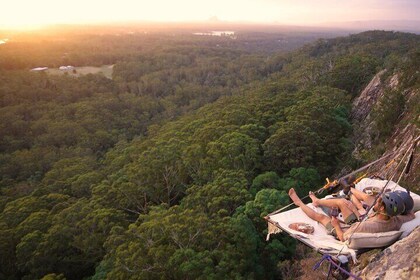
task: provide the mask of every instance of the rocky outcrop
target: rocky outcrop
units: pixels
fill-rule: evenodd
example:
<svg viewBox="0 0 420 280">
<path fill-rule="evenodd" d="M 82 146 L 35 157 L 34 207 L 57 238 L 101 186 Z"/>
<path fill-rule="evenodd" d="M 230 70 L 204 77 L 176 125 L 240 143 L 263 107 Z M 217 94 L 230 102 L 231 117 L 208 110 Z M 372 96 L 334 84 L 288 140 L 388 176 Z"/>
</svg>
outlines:
<svg viewBox="0 0 420 280">
<path fill-rule="evenodd" d="M 354 145 L 353 156 L 365 163 L 379 158 L 384 155 L 392 153 L 389 158 L 369 168 L 369 175 L 375 174 L 381 177 L 397 181 L 401 178 L 401 185 L 415 192 L 420 194 L 420 141 L 415 151 L 410 173 L 406 175 L 402 172 L 410 154 L 406 153 L 413 144 L 415 139 L 419 137 L 420 131 L 415 122 L 420 123 L 420 115 L 414 115 L 415 110 L 406 110 L 411 106 L 418 106 L 419 94 L 419 89 L 415 87 L 411 88 L 401 88 L 400 78 L 397 73 L 384 80 L 386 71 L 381 71 L 375 76 L 358 97 L 354 99 L 351 115 L 353 126 L 353 134 L 352 141 Z M 373 279 L 377 280 L 388 279 L 420 279 L 420 226 L 407 237 L 397 242 L 385 249 L 376 249 L 368 251 L 358 256 L 359 264 L 351 266 L 351 272 L 355 275 L 359 275 L 363 279 Z M 381 106 L 380 99 L 387 93 L 387 89 L 401 91 L 405 96 L 405 107 L 393 129 L 392 135 L 385 141 L 378 141 L 378 132 L 376 131 L 372 112 L 376 106 Z M 311 264 L 319 260 L 319 256 L 305 259 L 299 262 L 302 268 L 302 276 L 298 279 L 317 279 L 321 278 L 313 272 Z M 348 174 L 351 170 L 342 170 L 341 174 Z M 371 158 L 366 158 L 366 151 L 370 154 Z M 382 143 L 379 148 L 378 142 Z"/>
<path fill-rule="evenodd" d="M 358 97 L 353 102 L 351 115 L 352 119 L 356 122 L 361 122 L 365 120 L 370 114 L 372 110 L 374 105 L 384 93 L 383 86 L 381 82 L 381 76 L 385 73 L 385 69 L 376 74 L 370 82 Z"/>
<path fill-rule="evenodd" d="M 374 76 L 374 77 L 371 81 L 357 98 L 353 101 L 351 115 L 352 120 L 354 129 L 353 143 L 355 143 L 355 148 L 352 155 L 356 158 L 361 158 L 360 153 L 364 150 L 372 148 L 372 141 L 374 136 L 373 125 L 371 114 L 374 106 L 383 95 L 384 93 L 384 86 L 381 81 L 381 76 L 386 72 L 383 70 Z"/>
<path fill-rule="evenodd" d="M 353 156 L 357 159 L 363 159 L 363 153 L 370 151 L 375 147 L 375 140 L 378 134 L 375 129 L 372 113 L 374 109 L 379 103 L 381 98 L 384 94 L 386 89 L 396 90 L 400 84 L 398 74 L 393 75 L 383 81 L 383 77 L 386 71 L 384 70 L 376 74 L 370 82 L 353 103 L 351 115 L 354 131 L 352 140 L 354 144 Z M 384 178 L 397 180 L 405 163 L 406 159 L 404 155 L 420 132 L 414 123 L 412 118 L 420 118 L 419 116 L 413 116 L 404 112 L 400 117 L 398 122 L 392 135 L 387 141 L 383 149 L 383 155 L 393 152 L 394 154 L 388 160 L 395 159 L 388 165 L 378 165 L 371 168 L 369 172 L 375 173 Z M 406 106 L 416 101 L 416 97 L 419 93 L 418 90 L 410 89 L 403 90 L 406 100 Z M 414 174 L 417 172 L 412 172 L 404 178 L 410 185 L 415 186 L 420 182 L 419 174 Z M 411 170 L 418 170 L 420 163 L 420 146 L 416 151 Z M 402 159 L 402 166 L 398 165 Z M 378 154 L 377 158 L 381 157 Z"/>
<path fill-rule="evenodd" d="M 368 265 L 361 271 L 360 276 L 363 279 L 387 280 L 404 279 L 417 279 L 420 275 L 420 226 L 407 237 L 395 243 L 378 254 L 372 257 Z"/>
<path fill-rule="evenodd" d="M 354 100 L 351 114 L 354 130 L 353 142 L 355 147 L 353 153 L 354 158 L 362 159 L 365 151 L 371 152 L 374 148 L 378 150 L 373 155 L 379 153 L 376 138 L 378 134 L 375 130 L 375 126 L 372 114 L 375 106 L 381 106 L 380 101 L 387 89 L 398 90 L 405 95 L 405 108 L 396 123 L 392 134 L 385 142 L 381 148 L 382 155 L 393 153 L 388 159 L 370 169 L 370 174 L 376 173 L 378 176 L 395 181 L 401 180 L 400 184 L 418 193 L 420 180 L 420 141 L 414 155 L 409 174 L 402 173 L 408 160 L 410 149 L 414 143 L 414 139 L 418 138 L 420 134 L 419 128 L 414 124 L 420 120 L 420 116 L 413 115 L 407 108 L 415 106 L 418 101 L 419 90 L 415 88 L 406 89 L 401 87 L 398 74 L 393 75 L 386 79 L 382 79 L 386 71 L 380 71 L 371 81 L 358 97 Z M 420 226 L 407 237 L 397 242 L 384 250 L 375 250 L 362 254 L 359 265 L 352 267 L 352 273 L 359 274 L 364 279 L 419 279 L 420 271 Z M 381 157 L 380 153 L 377 158 Z"/>
</svg>

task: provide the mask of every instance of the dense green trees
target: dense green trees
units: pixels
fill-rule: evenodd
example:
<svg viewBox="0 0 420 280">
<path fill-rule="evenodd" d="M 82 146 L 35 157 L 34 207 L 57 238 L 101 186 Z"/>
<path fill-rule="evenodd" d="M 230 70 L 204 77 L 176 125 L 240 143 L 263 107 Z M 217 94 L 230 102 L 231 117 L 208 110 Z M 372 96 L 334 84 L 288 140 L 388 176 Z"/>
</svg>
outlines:
<svg viewBox="0 0 420 280">
<path fill-rule="evenodd" d="M 343 155 L 341 154 L 343 147 L 339 146 L 336 141 L 343 142 L 351 127 L 346 120 L 346 97 L 344 93 L 334 88 L 323 87 L 321 88 L 314 88 L 309 91 L 302 92 L 304 99 L 291 106 L 285 110 L 285 115 L 286 121 L 282 121 L 273 125 L 274 133 L 267 140 L 264 144 L 265 155 L 269 169 L 282 173 L 296 167 L 307 166 L 316 166 L 323 176 L 331 173 L 333 166 L 333 162 L 337 162 L 337 158 Z"/>
<path fill-rule="evenodd" d="M 293 186 L 301 196 L 319 187 L 325 177 L 336 171 L 348 157 L 351 128 L 348 115 L 351 100 L 376 71 L 387 65 L 405 71 L 406 84 L 415 85 L 414 69 L 418 60 L 413 49 L 420 39 L 415 35 L 386 32 L 370 32 L 348 37 L 319 41 L 291 54 L 262 55 L 260 45 L 253 49 L 243 42 L 225 38 L 199 38 L 188 35 L 152 35 L 139 45 L 140 37 L 121 36 L 121 42 L 108 42 L 109 34 L 75 42 L 65 59 L 59 57 L 56 43 L 46 47 L 52 51 L 51 66 L 63 59 L 80 63 L 116 63 L 112 80 L 98 74 L 75 77 L 6 70 L 26 67 L 44 56 L 38 54 L 30 59 L 20 54 L 25 47 L 5 51 L 17 59 L 0 57 L 0 261 L 0 279 L 278 279 L 282 275 L 280 262 L 291 258 L 294 252 L 295 240 L 276 235 L 270 243 L 265 242 L 266 226 L 263 216 L 289 203 L 287 192 Z M 378 123 L 396 118 L 392 113 L 378 110 Z M 382 102 L 388 106 L 400 102 L 399 95 L 387 95 Z M 94 57 L 92 43 L 105 42 Z M 171 41 L 171 47 L 162 44 Z"/>
</svg>

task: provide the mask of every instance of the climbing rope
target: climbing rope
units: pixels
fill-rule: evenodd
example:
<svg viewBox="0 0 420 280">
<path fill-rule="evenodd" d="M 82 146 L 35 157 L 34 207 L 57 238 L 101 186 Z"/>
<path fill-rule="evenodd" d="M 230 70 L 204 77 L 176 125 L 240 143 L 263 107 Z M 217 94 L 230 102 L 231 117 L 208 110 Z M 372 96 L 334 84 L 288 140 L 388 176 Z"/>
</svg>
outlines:
<svg viewBox="0 0 420 280">
<path fill-rule="evenodd" d="M 420 138 L 420 136 L 415 139 L 411 145 L 407 150 L 401 159 L 396 168 L 393 175 L 392 175 L 390 180 L 387 180 L 386 184 L 382 187 L 381 191 L 377 194 L 373 203 L 366 211 L 368 214 L 386 189 L 387 185 L 390 183 L 397 173 L 399 167 L 404 160 L 410 151 L 410 155 L 404 168 L 401 173 L 399 178 L 394 188 L 398 185 L 399 181 L 404 173 L 407 174 L 411 166 L 413 160 L 413 156 L 416 145 Z M 327 255 L 324 255 L 320 262 L 314 266 L 314 270 L 321 265 L 323 261 L 328 260 L 331 264 L 335 266 L 343 272 L 352 277 L 356 279 L 362 279 L 358 277 L 351 274 L 337 265 L 333 262 L 331 256 Z M 350 243 L 352 236 L 356 232 L 358 227 L 360 226 L 362 222 L 368 220 L 368 215 L 366 215 L 358 224 L 351 234 L 347 241 L 345 242 Z M 337 254 L 338 257 L 341 253 L 346 246 L 345 244 Z M 331 271 L 331 266 L 327 277 L 327 280 Z M 391 165 L 387 164 L 386 169 Z"/>
<path fill-rule="evenodd" d="M 317 270 L 322 264 L 325 260 L 326 261 L 330 263 L 329 272 L 328 270 L 327 280 L 330 275 L 332 270 L 332 266 L 334 266 L 343 273 L 345 273 L 348 277 L 352 277 L 352 278 L 357 280 L 361 280 L 363 279 L 354 274 L 346 270 L 339 265 L 333 260 L 332 256 L 328 254 L 324 254 L 319 262 L 314 265 L 313 270 Z"/>
<path fill-rule="evenodd" d="M 387 186 L 392 180 L 398 172 L 398 169 L 410 151 L 411 151 L 411 155 L 413 154 L 415 146 L 416 146 L 417 142 L 420 138 L 420 137 L 417 137 L 417 138 L 413 140 L 413 142 L 404 154 L 393 173 L 390 180 L 387 180 L 386 184 L 382 187 L 381 191 L 375 196 L 375 199 L 372 205 L 370 205 L 366 211 L 366 213 L 369 213 L 376 203 L 377 201 L 382 195 L 386 189 Z M 349 244 L 353 235 L 357 230 L 361 223 L 367 220 L 369 216 L 367 214 L 358 224 L 349 237 L 347 241 Z M 402 171 L 400 178 L 407 168 L 410 162 L 411 158 L 409 158 L 405 167 Z M 399 180 L 394 187 L 394 190 L 398 184 Z M 344 246 L 343 247 L 340 251 L 340 252 L 343 250 Z"/>
<path fill-rule="evenodd" d="M 368 214 L 376 203 L 378 199 L 385 191 L 387 186 L 393 179 L 398 172 L 400 166 L 410 152 L 410 155 L 404 168 L 401 173 L 394 189 L 398 184 L 403 175 L 404 171 L 407 175 L 413 161 L 413 157 L 415 148 L 420 138 L 420 136 L 413 140 L 413 142 L 404 154 L 394 171 L 391 177 L 382 188 L 380 192 L 376 196 L 373 204 L 366 210 Z M 388 157 L 396 153 L 396 150 L 356 170 L 349 174 L 331 182 L 327 179 L 327 184 L 320 189 L 315 192 L 317 194 L 321 193 L 324 190 L 337 185 L 341 181 L 368 168 L 368 171 L 371 166 Z M 337 267 L 335 268 L 350 277 L 354 279 L 361 280 L 361 278 L 344 269 L 333 260 L 332 256 L 328 254 L 324 254 L 322 258 L 313 268 L 315 270 L 319 268 L 325 260 L 330 263 L 330 265 L 327 280 L 332 271 L 332 266 Z M 343 250 L 350 241 L 353 235 L 357 230 L 357 229 L 363 221 L 367 220 L 368 216 L 367 214 L 358 224 L 351 234 L 346 243 L 337 254 L 337 256 L 340 255 Z M 280 209 L 267 215 L 267 217 L 281 212 L 285 209 L 289 207 L 295 203 L 292 203 Z M 357 182 L 366 177 L 369 172 L 367 172 L 356 179 Z M 385 167 L 387 170 L 395 161 L 395 157 Z M 302 198 L 302 200 L 310 196 L 309 195 Z"/>
<path fill-rule="evenodd" d="M 316 194 L 320 194 L 325 190 L 338 185 L 339 182 L 356 174 L 383 160 L 394 154 L 396 152 L 392 152 L 374 161 L 369 163 L 362 167 L 338 179 L 331 182 L 327 177 L 327 183 L 323 187 L 313 193 Z M 279 213 L 293 205 L 295 204 L 293 202 L 289 204 L 280 209 L 268 214 L 267 216 L 275 215 L 275 214 Z M 302 201 L 310 196 L 308 195 L 300 199 L 302 200 Z"/>
<path fill-rule="evenodd" d="M 400 175 L 396 184 L 398 185 L 401 179 L 404 174 L 408 174 L 410 170 L 412 162 L 413 162 L 414 153 L 418 142 L 420 138 L 420 136 L 414 140 L 412 145 L 411 146 L 407 151 L 406 154 L 411 150 L 411 151 L 406 164 L 403 170 Z M 396 185 L 394 188 L 395 189 Z"/>
</svg>

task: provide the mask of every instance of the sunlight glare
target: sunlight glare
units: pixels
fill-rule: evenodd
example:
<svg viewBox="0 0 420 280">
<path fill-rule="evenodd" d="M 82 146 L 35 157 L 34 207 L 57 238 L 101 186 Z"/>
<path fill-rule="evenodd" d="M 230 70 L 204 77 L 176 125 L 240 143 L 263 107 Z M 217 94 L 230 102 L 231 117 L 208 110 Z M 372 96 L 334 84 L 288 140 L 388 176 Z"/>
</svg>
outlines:
<svg viewBox="0 0 420 280">
<path fill-rule="evenodd" d="M 367 2 L 363 0 L 344 1 L 338 0 L 321 0 L 317 1 L 297 0 L 179 0 L 122 0 L 114 1 L 92 0 L 74 0 L 70 1 L 50 0 L 0 0 L 0 27 L 31 28 L 48 24 L 75 23 L 108 23 L 138 21 L 172 22 L 177 21 L 189 22 L 196 21 L 204 21 L 215 16 L 223 21 L 250 22 L 264 22 L 302 25 L 329 21 L 334 22 L 357 20 L 394 20 L 399 19 L 410 20 L 417 20 L 416 3 L 411 10 L 409 6 L 398 6 L 389 0 Z M 396 9 L 400 9 L 400 13 L 396 13 Z"/>
</svg>

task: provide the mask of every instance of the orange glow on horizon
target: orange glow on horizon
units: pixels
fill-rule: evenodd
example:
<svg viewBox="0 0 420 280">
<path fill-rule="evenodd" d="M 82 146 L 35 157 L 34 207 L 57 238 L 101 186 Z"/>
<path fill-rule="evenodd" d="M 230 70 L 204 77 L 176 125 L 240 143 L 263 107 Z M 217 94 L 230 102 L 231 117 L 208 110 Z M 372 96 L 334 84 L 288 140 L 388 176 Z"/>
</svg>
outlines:
<svg viewBox="0 0 420 280">
<path fill-rule="evenodd" d="M 222 20 L 229 21 L 239 21 L 304 25 L 326 22 L 335 22 L 365 20 L 394 20 L 398 19 L 417 20 L 418 9 L 408 9 L 397 13 L 395 4 L 390 0 L 375 1 L 355 0 L 350 1 L 332 0 L 319 0 L 315 1 L 297 0 L 179 0 L 125 0 L 113 1 L 91 0 L 73 0 L 69 1 L 51 0 L 0 0 L 2 9 L 0 11 L 0 27 L 27 29 L 32 29 L 46 25 L 67 23 L 72 24 L 125 22 L 132 21 L 179 22 L 203 21 L 215 16 Z"/>
</svg>

